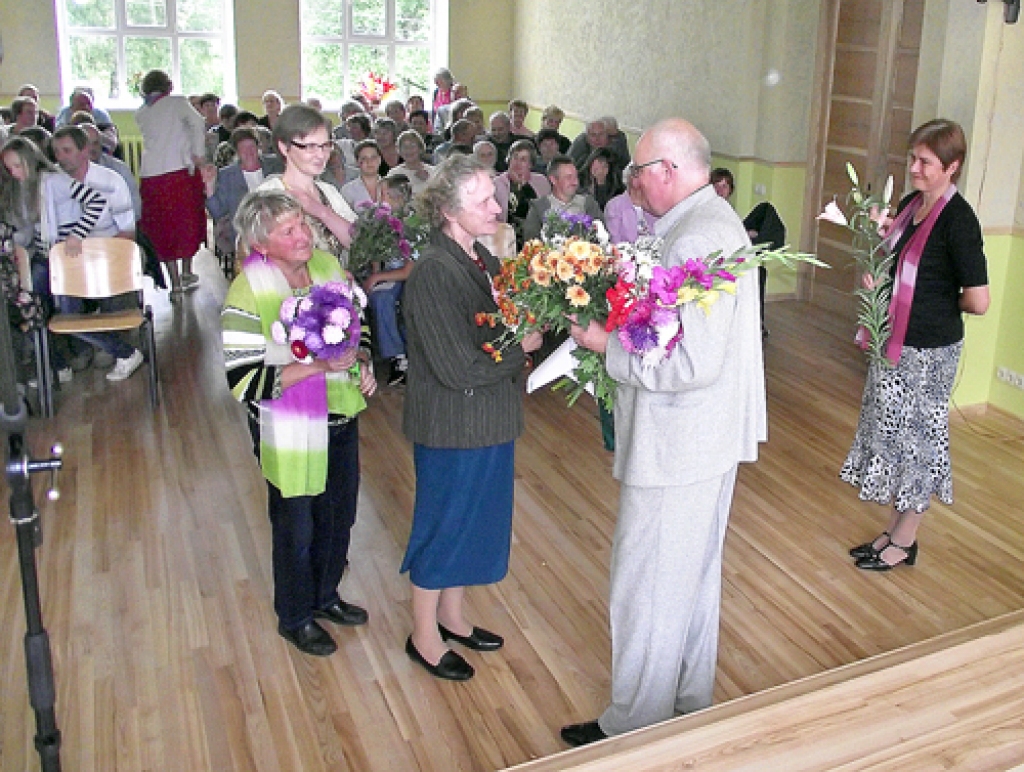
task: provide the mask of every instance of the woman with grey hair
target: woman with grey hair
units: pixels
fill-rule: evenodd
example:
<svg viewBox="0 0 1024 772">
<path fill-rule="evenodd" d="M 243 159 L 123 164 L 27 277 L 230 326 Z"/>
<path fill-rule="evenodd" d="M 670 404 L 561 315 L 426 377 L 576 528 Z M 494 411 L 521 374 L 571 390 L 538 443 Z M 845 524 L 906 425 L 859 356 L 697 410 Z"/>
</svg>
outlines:
<svg viewBox="0 0 1024 772">
<path fill-rule="evenodd" d="M 500 209 L 494 198 L 494 185 L 487 168 L 472 156 L 453 156 L 439 166 L 418 201 L 417 210 L 433 228 L 406 284 L 404 304 L 409 365 L 403 423 L 404 434 L 414 443 L 416 491 L 412 530 L 401 570 L 410 572 L 414 629 L 405 646 L 408 656 L 438 678 L 466 681 L 475 674 L 471 664 L 445 645 L 448 640 L 477 651 L 493 651 L 504 645 L 502 637 L 468 623 L 463 614 L 464 587 L 498 582 L 508 571 L 513 503 L 514 441 L 523 431 L 521 378 L 528 353 L 540 347 L 541 334 L 529 334 L 520 345 L 511 345 L 497 357 L 484 350 L 506 331 L 500 324 L 495 328 L 477 323 L 478 315 L 497 313 L 490 282 L 500 269 L 500 263 L 476 239 L 496 233 Z"/>
<path fill-rule="evenodd" d="M 336 189 L 328 183 L 318 179 L 325 169 L 334 145 L 330 139 L 328 121 L 320 112 L 305 104 L 293 104 L 283 109 L 277 119 L 273 131 L 273 137 L 278 152 L 285 163 L 284 174 L 270 177 L 260 185 L 260 190 L 287 190 L 300 202 L 313 227 L 316 248 L 332 253 L 340 259 L 351 242 L 352 224 L 356 218 L 350 206 Z"/>
<path fill-rule="evenodd" d="M 363 324 L 346 328 L 352 337 L 335 358 L 299 357 L 278 325 L 282 304 L 292 298 L 306 298 L 318 287 L 333 282 L 358 300 L 362 294 L 334 256 L 314 248 L 314 238 L 300 201 L 285 191 L 255 190 L 241 200 L 233 223 L 251 251 L 228 291 L 222 315 L 223 345 L 228 384 L 234 397 L 247 407 L 249 427 L 258 463 L 267 482 L 268 514 L 271 522 L 274 599 L 279 634 L 305 654 L 324 657 L 336 651 L 336 643 L 317 619 L 348 626 L 365 624 L 368 612 L 341 599 L 337 589 L 347 564 L 351 529 L 355 520 L 359 478 L 357 416 L 376 387 L 370 361 L 368 328 Z M 352 302 L 358 311 L 365 304 Z"/>
</svg>

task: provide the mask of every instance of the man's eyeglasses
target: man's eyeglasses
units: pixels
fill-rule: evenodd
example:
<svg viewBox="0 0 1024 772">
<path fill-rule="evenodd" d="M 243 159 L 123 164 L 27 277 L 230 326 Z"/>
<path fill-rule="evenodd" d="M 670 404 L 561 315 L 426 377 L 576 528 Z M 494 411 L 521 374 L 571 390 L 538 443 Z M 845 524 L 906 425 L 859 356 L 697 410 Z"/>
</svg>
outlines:
<svg viewBox="0 0 1024 772">
<path fill-rule="evenodd" d="M 634 164 L 634 173 L 637 174 L 645 168 L 661 163 L 667 163 L 672 169 L 677 169 L 678 165 L 676 163 L 664 158 L 659 158 L 640 164 Z"/>
<path fill-rule="evenodd" d="M 315 143 L 305 143 L 292 140 L 289 144 L 303 151 L 312 152 L 316 150 L 326 153 L 330 152 L 335 145 L 331 142 L 326 142 L 321 144 Z"/>
</svg>

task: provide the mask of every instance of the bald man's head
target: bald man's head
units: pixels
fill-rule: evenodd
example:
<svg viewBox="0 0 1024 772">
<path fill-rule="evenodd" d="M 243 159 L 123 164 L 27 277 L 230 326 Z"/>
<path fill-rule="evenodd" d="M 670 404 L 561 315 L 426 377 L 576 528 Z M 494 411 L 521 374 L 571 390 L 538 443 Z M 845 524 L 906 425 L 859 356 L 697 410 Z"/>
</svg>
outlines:
<svg viewBox="0 0 1024 772">
<path fill-rule="evenodd" d="M 658 216 L 663 215 L 681 201 L 708 183 L 710 168 L 710 147 L 705 137 L 689 122 L 678 118 L 662 120 L 644 133 L 637 145 L 633 161 L 638 177 L 644 208 Z"/>
</svg>

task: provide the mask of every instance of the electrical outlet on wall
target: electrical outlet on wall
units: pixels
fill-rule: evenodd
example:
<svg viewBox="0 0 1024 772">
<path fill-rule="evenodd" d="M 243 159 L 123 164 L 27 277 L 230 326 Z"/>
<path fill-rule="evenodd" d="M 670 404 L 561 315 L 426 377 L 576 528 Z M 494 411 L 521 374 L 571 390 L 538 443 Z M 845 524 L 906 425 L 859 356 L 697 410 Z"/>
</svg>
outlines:
<svg viewBox="0 0 1024 772">
<path fill-rule="evenodd" d="M 1006 383 L 1019 389 L 1024 390 L 1024 375 L 1016 372 L 1006 367 L 999 367 L 997 370 L 997 379 Z"/>
<path fill-rule="evenodd" d="M 766 196 L 767 190 L 764 184 L 759 183 L 755 184 L 753 189 L 755 195 L 763 197 Z"/>
</svg>

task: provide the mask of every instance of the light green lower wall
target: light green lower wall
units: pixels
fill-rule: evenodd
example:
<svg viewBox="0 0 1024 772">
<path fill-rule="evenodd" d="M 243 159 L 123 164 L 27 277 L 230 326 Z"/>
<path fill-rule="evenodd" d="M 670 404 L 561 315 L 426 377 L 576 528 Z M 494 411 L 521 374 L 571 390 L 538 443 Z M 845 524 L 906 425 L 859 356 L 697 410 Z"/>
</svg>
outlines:
<svg viewBox="0 0 1024 772">
<path fill-rule="evenodd" d="M 967 317 L 967 334 L 959 384 L 953 394 L 957 404 L 968 405 L 986 402 L 1024 420 L 1024 391 L 1001 381 L 996 377 L 999 367 L 1006 367 L 1019 374 L 1024 373 L 1024 291 L 1024 235 L 985 235 L 985 251 L 988 261 L 989 283 L 992 302 L 986 317 Z"/>
</svg>

